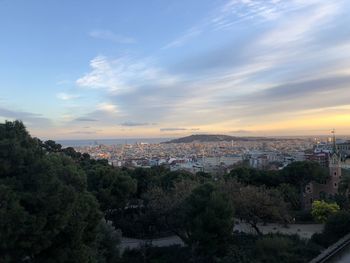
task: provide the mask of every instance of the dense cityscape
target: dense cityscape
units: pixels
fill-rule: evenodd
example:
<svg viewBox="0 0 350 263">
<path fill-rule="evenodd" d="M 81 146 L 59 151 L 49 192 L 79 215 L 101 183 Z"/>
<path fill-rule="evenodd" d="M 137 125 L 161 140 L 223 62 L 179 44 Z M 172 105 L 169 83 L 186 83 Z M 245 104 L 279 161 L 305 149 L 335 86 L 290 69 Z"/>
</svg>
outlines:
<svg viewBox="0 0 350 263">
<path fill-rule="evenodd" d="M 226 173 L 230 171 L 235 164 L 247 161 L 251 167 L 259 169 L 282 169 L 292 162 L 296 161 L 315 160 L 321 156 L 331 152 L 332 148 L 332 137 L 323 136 L 318 138 L 313 137 L 309 138 L 288 138 L 278 139 L 274 138 L 262 140 L 246 140 L 211 142 L 205 142 L 195 141 L 191 143 L 157 143 L 137 142 L 133 144 L 106 145 L 100 144 L 96 141 L 88 146 L 80 146 L 74 147 L 76 151 L 83 153 L 88 153 L 93 159 L 107 159 L 110 164 L 116 167 L 148 167 L 163 165 L 168 166 L 172 171 L 179 170 L 185 170 L 194 173 L 201 171 L 211 173 Z M 347 155 L 349 154 L 350 141 L 338 138 L 337 145 L 342 146 L 342 152 Z"/>
</svg>

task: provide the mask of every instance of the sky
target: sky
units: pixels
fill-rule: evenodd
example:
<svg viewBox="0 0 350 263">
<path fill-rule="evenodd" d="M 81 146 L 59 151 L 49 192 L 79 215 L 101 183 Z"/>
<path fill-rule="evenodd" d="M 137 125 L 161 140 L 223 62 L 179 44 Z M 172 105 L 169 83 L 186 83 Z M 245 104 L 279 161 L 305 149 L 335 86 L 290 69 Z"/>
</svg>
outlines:
<svg viewBox="0 0 350 263">
<path fill-rule="evenodd" d="M 350 1 L 343 0 L 148 0 L 0 0 L 0 121 L 21 119 L 32 134 L 45 139 L 79 139 L 173 137 L 202 133 L 228 134 L 239 136 L 257 136 L 328 134 L 333 127 L 341 134 L 350 134 L 350 9 Z"/>
</svg>

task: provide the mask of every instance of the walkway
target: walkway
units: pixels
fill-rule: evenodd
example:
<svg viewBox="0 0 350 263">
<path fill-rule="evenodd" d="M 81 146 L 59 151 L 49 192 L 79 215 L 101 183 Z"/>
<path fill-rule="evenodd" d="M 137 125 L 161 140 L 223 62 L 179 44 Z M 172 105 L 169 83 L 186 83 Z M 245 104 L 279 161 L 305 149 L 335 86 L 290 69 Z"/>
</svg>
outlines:
<svg viewBox="0 0 350 263">
<path fill-rule="evenodd" d="M 291 235 L 294 234 L 298 234 L 300 237 L 308 239 L 315 233 L 320 233 L 323 229 L 323 225 L 319 224 L 292 224 L 287 227 L 282 226 L 277 224 L 268 224 L 264 225 L 259 225 L 259 228 L 263 234 L 272 233 L 279 233 Z M 158 247 L 164 247 L 174 245 L 179 245 L 183 246 L 184 244 L 180 238 L 176 236 L 169 236 L 169 237 L 154 239 L 145 239 L 147 240 L 129 238 L 123 237 L 122 239 L 121 246 L 122 250 L 129 248 L 131 249 L 136 248 L 148 243 Z M 234 231 L 256 234 L 256 231 L 246 223 L 236 222 L 235 224 Z"/>
<path fill-rule="evenodd" d="M 274 233 L 280 233 L 289 235 L 296 234 L 300 236 L 302 238 L 310 239 L 313 234 L 322 232 L 323 228 L 323 224 L 291 224 L 286 227 L 278 224 L 270 224 L 262 225 L 264 224 L 259 224 L 258 226 L 260 230 L 263 234 Z M 256 231 L 249 225 L 245 223 L 241 222 L 235 222 L 234 230 L 247 233 L 256 234 Z"/>
</svg>

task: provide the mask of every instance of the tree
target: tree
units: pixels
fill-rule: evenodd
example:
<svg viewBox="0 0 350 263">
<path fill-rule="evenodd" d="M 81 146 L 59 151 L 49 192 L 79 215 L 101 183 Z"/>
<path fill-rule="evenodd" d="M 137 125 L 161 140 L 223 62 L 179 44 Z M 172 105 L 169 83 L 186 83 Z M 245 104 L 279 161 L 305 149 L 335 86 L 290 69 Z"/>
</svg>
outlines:
<svg viewBox="0 0 350 263">
<path fill-rule="evenodd" d="M 317 243 L 323 246 L 323 247 L 327 247 L 336 242 L 341 238 L 350 233 L 350 213 L 347 211 L 340 211 L 336 213 L 331 215 L 330 215 L 325 224 L 325 226 L 322 233 L 317 233 L 312 236 L 312 240 Z"/>
<path fill-rule="evenodd" d="M 301 239 L 296 235 L 289 236 L 277 234 L 269 234 L 260 238 L 256 241 L 256 245 L 255 250 L 256 250 L 255 257 L 258 262 L 267 263 L 275 263 L 283 262 L 287 263 L 302 262 L 308 262 L 320 253 L 320 247 L 309 241 Z"/>
<path fill-rule="evenodd" d="M 88 190 L 92 192 L 96 197 L 100 204 L 101 210 L 104 212 L 106 220 L 113 220 L 116 213 L 123 213 L 124 209 L 128 203 L 129 199 L 136 191 L 136 181 L 129 176 L 123 172 L 112 167 L 108 165 L 104 165 L 97 162 L 87 168 Z"/>
<path fill-rule="evenodd" d="M 326 237 L 331 243 L 335 242 L 347 234 L 350 233 L 350 213 L 347 211 L 341 211 L 334 214 L 330 215 L 325 225 L 325 227 L 323 233 Z"/>
<path fill-rule="evenodd" d="M 284 183 L 280 185 L 279 184 L 278 190 L 281 194 L 285 202 L 291 205 L 291 208 L 294 210 L 300 210 L 301 208 L 301 202 L 299 193 L 297 188 L 292 185 Z"/>
<path fill-rule="evenodd" d="M 184 230 L 187 236 L 188 243 L 193 250 L 200 255 L 207 255 L 210 257 L 221 255 L 226 248 L 225 244 L 227 244 L 232 235 L 234 223 L 233 214 L 233 208 L 227 197 L 223 193 L 219 191 L 211 184 L 204 184 L 192 190 L 193 191 L 183 204 L 184 222 Z"/>
<path fill-rule="evenodd" d="M 257 256 L 260 260 L 258 261 L 265 263 L 294 262 L 296 261 L 292 252 L 293 246 L 292 242 L 289 238 L 276 236 L 267 236 L 257 240 L 256 245 Z M 292 257 L 293 261 L 290 260 Z"/>
<path fill-rule="evenodd" d="M 349 208 L 350 199 L 349 196 L 350 198 L 349 192 L 350 194 L 350 173 L 348 170 L 344 169 L 343 169 L 342 173 L 342 177 L 340 183 L 339 182 L 338 196 L 335 196 L 338 204 L 342 206 L 342 208 Z"/>
<path fill-rule="evenodd" d="M 113 263 L 117 262 L 120 252 L 119 247 L 121 240 L 121 232 L 117 230 L 109 223 L 105 222 L 103 219 L 98 226 L 97 231 L 96 241 L 95 242 L 97 263 Z"/>
<path fill-rule="evenodd" d="M 330 215 L 337 213 L 340 209 L 340 207 L 335 203 L 328 203 L 322 200 L 321 201 L 317 200 L 312 203 L 312 208 L 311 213 L 315 220 L 321 223 L 325 223 Z"/>
<path fill-rule="evenodd" d="M 233 203 L 236 213 L 235 215 L 253 227 L 260 236 L 262 234 L 258 226 L 259 223 L 265 223 L 270 221 L 275 222 L 286 223 L 290 221 L 290 217 L 288 211 L 288 206 L 283 200 L 280 193 L 276 190 L 272 190 L 268 189 L 264 186 L 257 187 L 253 186 L 241 186 L 237 183 L 233 183 L 233 186 L 236 185 L 229 193 Z M 230 189 L 228 188 L 224 187 L 224 189 Z"/>
<path fill-rule="evenodd" d="M 166 190 L 159 186 L 156 186 L 149 190 L 143 197 L 146 201 L 146 211 L 151 214 L 151 217 L 161 220 L 161 224 L 166 225 L 169 230 L 179 237 L 186 243 L 187 239 L 186 233 L 184 233 L 183 224 L 184 220 L 182 211 L 183 207 L 182 206 L 185 201 L 191 194 L 193 189 L 197 187 L 197 183 L 190 181 L 181 181 L 175 183 L 171 189 L 166 189 Z"/>
<path fill-rule="evenodd" d="M 92 245 L 95 239 L 96 227 L 101 217 L 96 199 L 86 190 L 86 177 L 84 172 L 69 158 L 58 152 L 49 152 L 44 149 L 39 140 L 35 139 L 30 136 L 20 121 L 0 123 L 0 262 L 20 262 L 24 260 L 31 262 L 93 262 L 93 252 Z"/>
<path fill-rule="evenodd" d="M 149 198 L 150 208 L 157 213 L 165 218 L 165 222 L 174 233 L 182 239 L 182 241 L 190 247 L 194 256 L 202 256 L 211 258 L 221 253 L 226 249 L 226 245 L 232 235 L 233 227 L 233 208 L 228 198 L 211 184 L 204 184 L 194 188 L 195 184 L 191 185 L 183 182 L 178 182 L 171 191 L 165 192 L 164 189 L 158 187 L 149 192 Z"/>
<path fill-rule="evenodd" d="M 180 171 L 168 171 L 160 175 L 160 184 L 162 187 L 165 190 L 173 188 L 174 184 L 185 180 L 194 180 L 194 178 L 192 174 L 186 171 Z"/>
<path fill-rule="evenodd" d="M 306 185 L 312 181 L 322 182 L 328 179 L 329 175 L 327 169 L 320 166 L 317 162 L 305 161 L 297 161 L 299 162 L 294 162 L 290 164 L 281 171 L 281 175 L 283 178 L 285 183 L 291 184 L 297 188 L 299 192 L 299 196 L 300 202 L 303 206 L 304 197 L 303 196 Z"/>
<path fill-rule="evenodd" d="M 232 170 L 229 174 L 225 175 L 226 180 L 232 179 L 236 179 L 237 181 L 246 185 L 252 185 L 259 186 L 264 185 L 268 187 L 276 187 L 281 184 L 283 179 L 280 175 L 278 171 L 270 171 L 260 170 L 242 166 L 244 167 L 238 167 Z"/>
<path fill-rule="evenodd" d="M 62 146 L 61 145 L 56 143 L 56 142 L 52 140 L 47 140 L 49 141 L 45 141 L 42 145 L 42 147 L 46 149 L 46 151 L 51 152 L 60 152 L 62 148 Z"/>
<path fill-rule="evenodd" d="M 152 169 L 137 168 L 131 172 L 130 176 L 137 181 L 137 186 L 136 197 L 139 198 L 144 194 L 150 189 L 155 186 L 158 185 L 156 181 L 160 179 L 156 176 L 160 174 Z"/>
</svg>

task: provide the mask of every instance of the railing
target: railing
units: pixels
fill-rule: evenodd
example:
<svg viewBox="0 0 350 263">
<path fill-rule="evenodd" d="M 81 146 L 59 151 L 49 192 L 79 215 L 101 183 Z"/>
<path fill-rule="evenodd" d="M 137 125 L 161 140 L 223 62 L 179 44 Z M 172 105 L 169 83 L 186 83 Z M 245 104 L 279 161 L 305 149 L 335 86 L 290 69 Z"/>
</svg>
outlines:
<svg viewBox="0 0 350 263">
<path fill-rule="evenodd" d="M 340 252 L 346 247 L 350 244 L 350 234 L 348 234 L 338 241 L 329 247 L 325 250 L 319 255 L 317 257 L 310 261 L 310 263 L 324 263 L 331 259 Z"/>
</svg>

